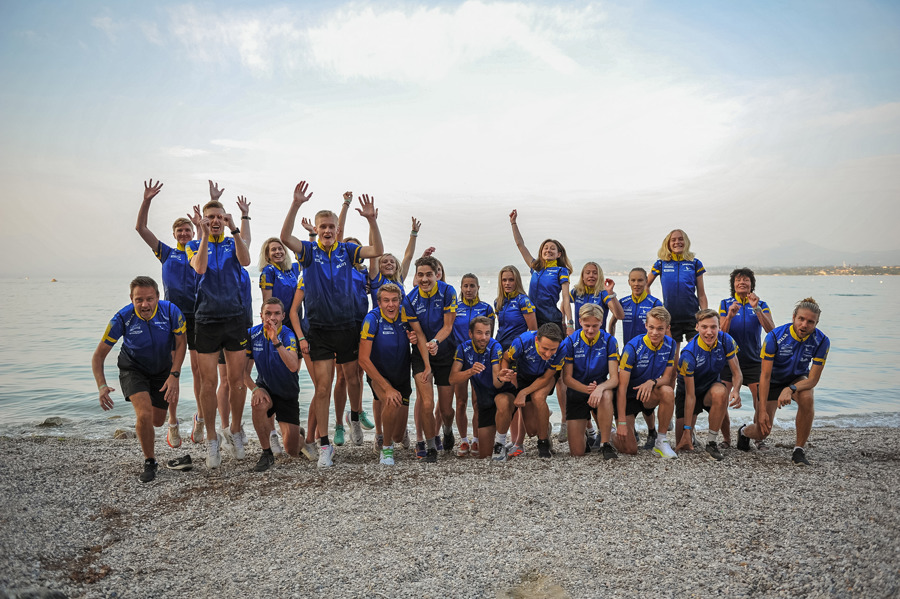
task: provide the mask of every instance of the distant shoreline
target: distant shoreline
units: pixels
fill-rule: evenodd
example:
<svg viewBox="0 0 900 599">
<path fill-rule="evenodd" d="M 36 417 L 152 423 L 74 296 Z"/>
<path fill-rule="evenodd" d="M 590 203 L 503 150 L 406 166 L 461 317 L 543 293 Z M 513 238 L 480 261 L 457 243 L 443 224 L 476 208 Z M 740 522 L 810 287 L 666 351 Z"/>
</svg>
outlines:
<svg viewBox="0 0 900 599">
<path fill-rule="evenodd" d="M 757 267 L 751 266 L 755 275 L 784 276 L 867 276 L 900 275 L 900 266 L 867 266 L 807 266 L 785 267 Z M 707 267 L 707 273 L 713 275 L 729 275 L 733 269 L 738 267 L 714 266 L 716 267 Z"/>
</svg>

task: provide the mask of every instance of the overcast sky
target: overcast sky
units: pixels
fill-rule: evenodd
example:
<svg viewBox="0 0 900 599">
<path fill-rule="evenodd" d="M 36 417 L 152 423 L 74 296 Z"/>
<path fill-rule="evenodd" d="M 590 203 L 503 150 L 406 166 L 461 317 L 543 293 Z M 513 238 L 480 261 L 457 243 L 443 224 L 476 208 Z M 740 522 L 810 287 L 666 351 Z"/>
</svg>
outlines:
<svg viewBox="0 0 900 599">
<path fill-rule="evenodd" d="M 412 214 L 424 221 L 419 248 L 435 245 L 448 270 L 490 272 L 521 260 L 514 248 L 507 215 L 515 207 L 526 241 L 534 253 L 543 237 L 560 238 L 578 267 L 584 260 L 630 260 L 650 266 L 663 236 L 675 226 L 688 231 L 697 255 L 709 265 L 733 262 L 774 243 L 803 241 L 850 251 L 900 249 L 897 231 L 900 194 L 900 9 L 895 1 L 659 2 L 303 2 L 301 6 L 264 2 L 0 2 L 0 203 L 0 275 L 20 277 L 156 274 L 159 266 L 133 229 L 146 178 L 162 179 L 165 187 L 153 204 L 150 225 L 161 239 L 171 240 L 171 221 L 207 198 L 207 178 L 224 185 L 228 207 L 242 193 L 252 202 L 254 257 L 265 237 L 277 235 L 297 180 L 308 179 L 315 196 L 303 213 L 338 207 L 344 190 L 375 195 L 388 251 L 403 252 Z M 364 238 L 364 220 L 354 218 L 347 232 Z"/>
</svg>

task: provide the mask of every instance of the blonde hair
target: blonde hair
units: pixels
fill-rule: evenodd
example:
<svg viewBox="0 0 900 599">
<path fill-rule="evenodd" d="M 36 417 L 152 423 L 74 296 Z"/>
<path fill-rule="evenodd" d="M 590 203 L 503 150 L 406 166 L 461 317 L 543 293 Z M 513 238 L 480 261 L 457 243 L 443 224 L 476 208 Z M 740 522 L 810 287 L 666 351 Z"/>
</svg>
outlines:
<svg viewBox="0 0 900 599">
<path fill-rule="evenodd" d="M 585 303 L 579 310 L 579 319 L 582 320 L 585 318 L 594 318 L 601 322 L 603 321 L 603 311 L 597 304 L 589 303 Z"/>
<path fill-rule="evenodd" d="M 817 303 L 812 297 L 808 297 L 798 302 L 795 307 L 793 311 L 793 316 L 796 316 L 800 309 L 805 309 L 810 311 L 818 317 L 821 313 L 821 309 Z"/>
<path fill-rule="evenodd" d="M 399 286 L 393 283 L 385 283 L 379 287 L 376 296 L 376 300 L 379 301 L 384 293 L 394 293 L 398 295 L 402 302 L 403 296 L 402 292 Z"/>
<path fill-rule="evenodd" d="M 260 272 L 264 270 L 266 266 L 270 264 L 278 266 L 282 270 L 286 272 L 291 270 L 292 261 L 288 250 L 278 237 L 270 237 L 264 241 L 261 247 L 258 266 Z M 271 262 L 268 257 L 270 244 L 276 241 L 283 249 L 285 254 L 283 260 L 279 263 Z"/>
<path fill-rule="evenodd" d="M 401 275 L 400 271 L 401 265 L 400 261 L 393 254 L 389 253 L 384 253 L 377 259 L 379 274 L 380 272 L 385 279 L 399 283 Z M 390 257 L 394 262 L 396 267 L 394 275 L 391 277 L 385 276 L 381 270 L 381 261 L 386 257 Z"/>
<path fill-rule="evenodd" d="M 710 318 L 716 318 L 716 322 L 718 323 L 718 312 L 714 309 L 708 308 L 698 311 L 695 315 L 695 319 L 698 324 L 703 320 Z"/>
<path fill-rule="evenodd" d="M 671 324 L 671 315 L 665 307 L 661 306 L 656 306 L 646 313 L 646 318 L 654 317 L 653 318 L 662 322 L 668 325 Z"/>
<path fill-rule="evenodd" d="M 671 251 L 669 247 L 670 237 L 676 232 L 680 232 L 684 236 L 685 248 L 682 254 L 685 260 L 694 260 L 695 254 L 690 251 L 691 243 L 687 234 L 682 229 L 675 229 L 670 231 L 664 239 L 660 248 L 658 251 L 657 256 L 660 260 L 668 261 L 673 259 Z"/>
<path fill-rule="evenodd" d="M 211 200 L 205 204 L 202 209 L 202 213 L 205 217 L 206 213 L 206 210 L 211 208 L 220 209 L 225 211 L 224 205 L 216 200 Z"/>
<path fill-rule="evenodd" d="M 584 277 L 584 270 L 589 266 L 594 266 L 598 272 L 598 280 L 594 288 L 593 296 L 598 297 L 603 289 L 602 283 L 604 279 L 604 274 L 602 269 L 597 262 L 590 261 L 585 263 L 581 271 L 578 283 L 575 284 L 573 295 L 579 297 L 586 294 L 585 286 L 583 281 Z"/>
<path fill-rule="evenodd" d="M 193 223 L 188 218 L 184 217 L 178 217 L 174 222 L 172 226 L 173 232 L 181 226 L 186 224 L 190 226 L 192 231 L 194 230 Z"/>
<path fill-rule="evenodd" d="M 495 310 L 499 311 L 502 307 L 506 300 L 506 294 L 504 293 L 502 281 L 504 271 L 505 272 L 510 272 L 514 275 L 515 281 L 515 288 L 511 295 L 514 297 L 525 294 L 520 273 L 518 269 L 512 265 L 506 265 L 499 271 L 498 280 L 498 295 L 495 301 Z"/>
<path fill-rule="evenodd" d="M 542 251 L 545 245 L 549 243 L 555 244 L 558 250 L 560 255 L 557 259 L 557 264 L 564 266 L 568 269 L 570 273 L 573 271 L 572 265 L 568 258 L 564 247 L 558 240 L 547 238 L 540 245 L 537 258 L 535 258 L 530 266 L 533 270 L 538 271 L 544 270 L 546 267 L 546 263 L 542 256 Z"/>
<path fill-rule="evenodd" d="M 334 219 L 337 225 L 339 218 L 333 211 L 325 209 L 327 210 L 321 210 L 315 214 L 314 219 L 314 224 L 317 226 L 319 222 L 320 218 L 330 217 Z"/>
</svg>

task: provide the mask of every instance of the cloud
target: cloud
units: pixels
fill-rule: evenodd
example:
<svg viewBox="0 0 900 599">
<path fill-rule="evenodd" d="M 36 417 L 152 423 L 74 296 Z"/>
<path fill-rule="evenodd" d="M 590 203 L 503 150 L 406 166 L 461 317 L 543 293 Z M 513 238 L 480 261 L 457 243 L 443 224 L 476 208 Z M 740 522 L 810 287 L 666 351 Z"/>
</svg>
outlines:
<svg viewBox="0 0 900 599">
<path fill-rule="evenodd" d="M 261 146 L 257 142 L 225 139 L 215 139 L 210 141 L 210 144 L 216 146 L 228 149 L 237 149 L 254 150 L 259 148 Z"/>
<path fill-rule="evenodd" d="M 206 150 L 192 148 L 188 148 L 180 146 L 174 146 L 176 147 L 163 148 L 163 153 L 169 157 L 178 158 L 190 158 L 209 154 Z"/>
<path fill-rule="evenodd" d="M 123 28 L 123 24 L 114 20 L 108 16 L 100 16 L 92 18 L 91 22 L 92 25 L 106 34 L 109 39 L 114 42 L 117 40 L 117 33 Z"/>
</svg>

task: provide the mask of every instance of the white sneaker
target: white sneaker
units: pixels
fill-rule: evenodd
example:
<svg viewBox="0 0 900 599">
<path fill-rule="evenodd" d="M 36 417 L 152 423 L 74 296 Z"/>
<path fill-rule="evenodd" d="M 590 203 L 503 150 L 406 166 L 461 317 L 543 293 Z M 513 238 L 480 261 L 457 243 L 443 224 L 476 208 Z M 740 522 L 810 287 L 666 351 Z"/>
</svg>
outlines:
<svg viewBox="0 0 900 599">
<path fill-rule="evenodd" d="M 677 455 L 670 447 L 667 440 L 663 439 L 658 439 L 654 447 L 653 451 L 657 454 L 663 458 L 672 459 L 677 458 Z"/>
<path fill-rule="evenodd" d="M 564 421 L 562 424 L 561 422 L 561 427 L 557 438 L 559 443 L 566 443 L 568 439 L 567 434 L 567 425 Z"/>
<path fill-rule="evenodd" d="M 210 440 L 208 444 L 208 456 L 206 460 L 207 467 L 211 469 L 218 468 L 221 464 L 221 455 L 219 447 L 219 440 Z"/>
<path fill-rule="evenodd" d="M 306 443 L 301 449 L 301 453 L 311 462 L 316 461 L 318 452 L 315 443 Z"/>
<path fill-rule="evenodd" d="M 242 460 L 246 458 L 246 453 L 244 447 L 244 436 L 242 431 L 240 431 L 232 436 L 233 457 L 239 460 Z"/>
<path fill-rule="evenodd" d="M 284 451 L 282 446 L 277 432 L 273 430 L 270 434 L 269 440 L 270 444 L 270 448 L 274 455 L 283 455 Z"/>
<path fill-rule="evenodd" d="M 220 450 L 225 452 L 234 457 L 234 451 L 233 436 L 228 428 L 224 428 L 217 431 L 217 438 Z"/>
<path fill-rule="evenodd" d="M 242 424 L 240 428 L 239 433 L 242 442 L 245 447 L 248 443 L 248 439 L 245 432 L 243 424 Z"/>
<path fill-rule="evenodd" d="M 409 434 L 409 430 L 410 429 L 406 428 L 404 434 L 404 435 L 401 441 L 401 444 L 404 449 L 409 449 L 411 445 L 411 442 Z"/>
<path fill-rule="evenodd" d="M 329 444 L 324 446 L 319 447 L 318 454 L 319 452 L 318 465 L 319 468 L 333 467 L 333 457 L 335 450 L 333 445 Z"/>
<path fill-rule="evenodd" d="M 385 448 L 380 451 L 380 464 L 383 465 L 393 466 L 395 464 L 393 454 L 393 448 Z"/>
<path fill-rule="evenodd" d="M 350 435 L 351 441 L 354 445 L 359 446 L 363 444 L 363 433 L 360 421 L 350 421 Z"/>
</svg>

